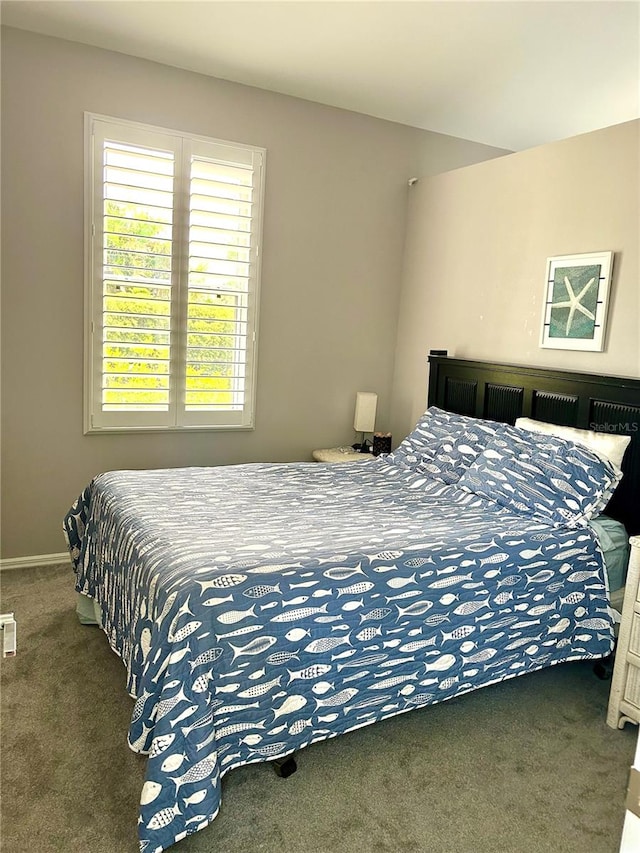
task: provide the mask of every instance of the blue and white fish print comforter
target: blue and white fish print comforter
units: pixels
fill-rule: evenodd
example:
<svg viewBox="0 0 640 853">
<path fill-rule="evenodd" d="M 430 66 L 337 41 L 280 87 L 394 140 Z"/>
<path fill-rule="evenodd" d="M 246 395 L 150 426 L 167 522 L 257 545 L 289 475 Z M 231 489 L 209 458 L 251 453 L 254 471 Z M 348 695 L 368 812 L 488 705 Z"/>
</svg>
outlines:
<svg viewBox="0 0 640 853">
<path fill-rule="evenodd" d="M 222 774 L 240 765 L 284 756 L 311 743 L 508 678 L 565 661 L 605 656 L 611 649 L 613 638 L 601 549 L 589 528 L 560 527 L 516 512 L 456 487 L 379 460 L 362 465 L 276 464 L 107 473 L 96 477 L 65 518 L 65 530 L 77 574 L 77 589 L 98 601 L 109 642 L 125 663 L 134 704 L 129 735 L 131 749 L 148 754 L 147 774 L 141 797 L 139 829 L 140 850 L 157 853 L 212 822 L 220 807 Z"/>
</svg>

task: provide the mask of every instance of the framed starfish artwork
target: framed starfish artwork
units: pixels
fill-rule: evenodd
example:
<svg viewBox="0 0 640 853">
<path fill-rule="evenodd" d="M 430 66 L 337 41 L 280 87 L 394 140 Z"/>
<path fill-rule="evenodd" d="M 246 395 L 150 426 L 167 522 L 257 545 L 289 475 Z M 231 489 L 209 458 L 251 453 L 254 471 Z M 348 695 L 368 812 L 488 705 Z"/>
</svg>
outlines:
<svg viewBox="0 0 640 853">
<path fill-rule="evenodd" d="M 613 263 L 613 251 L 577 255 L 556 256 L 548 259 L 540 347 L 600 352 L 604 349 L 606 320 Z"/>
</svg>

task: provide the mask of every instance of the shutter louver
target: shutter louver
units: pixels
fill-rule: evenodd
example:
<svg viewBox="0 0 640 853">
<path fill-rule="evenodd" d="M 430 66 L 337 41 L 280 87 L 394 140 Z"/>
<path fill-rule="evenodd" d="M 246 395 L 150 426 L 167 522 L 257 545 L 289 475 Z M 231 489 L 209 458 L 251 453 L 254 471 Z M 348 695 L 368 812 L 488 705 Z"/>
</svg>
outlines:
<svg viewBox="0 0 640 853">
<path fill-rule="evenodd" d="M 171 349 L 172 230 L 174 199 L 174 153 L 104 141 L 103 278 L 103 314 L 102 411 L 169 411 Z"/>
<path fill-rule="evenodd" d="M 251 166 L 223 164 L 211 159 L 194 156 L 191 161 L 187 327 L 185 405 L 187 411 L 226 411 L 241 410 L 245 403 L 248 293 L 249 289 L 253 185 L 253 170 Z"/>
</svg>

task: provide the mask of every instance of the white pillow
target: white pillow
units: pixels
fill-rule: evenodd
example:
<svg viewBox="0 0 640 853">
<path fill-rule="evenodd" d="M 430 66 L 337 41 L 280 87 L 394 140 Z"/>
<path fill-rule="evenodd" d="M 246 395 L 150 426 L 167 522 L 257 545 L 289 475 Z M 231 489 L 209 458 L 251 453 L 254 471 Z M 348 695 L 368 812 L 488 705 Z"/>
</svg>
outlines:
<svg viewBox="0 0 640 853">
<path fill-rule="evenodd" d="M 549 434 L 572 441 L 588 448 L 601 457 L 609 461 L 619 470 L 621 466 L 625 451 L 631 440 L 630 436 L 598 432 L 553 424 L 528 418 L 518 418 L 515 423 L 516 428 L 532 432 Z"/>
</svg>

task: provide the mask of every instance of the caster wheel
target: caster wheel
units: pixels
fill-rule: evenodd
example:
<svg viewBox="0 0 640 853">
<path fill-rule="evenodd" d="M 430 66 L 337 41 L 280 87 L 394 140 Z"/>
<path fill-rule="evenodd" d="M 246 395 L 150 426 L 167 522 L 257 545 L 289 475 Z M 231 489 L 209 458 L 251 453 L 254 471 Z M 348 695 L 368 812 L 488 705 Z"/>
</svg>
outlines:
<svg viewBox="0 0 640 853">
<path fill-rule="evenodd" d="M 295 759 L 291 757 L 286 757 L 286 758 L 272 762 L 276 775 L 282 778 L 287 778 L 297 771 L 297 765 Z"/>
</svg>

